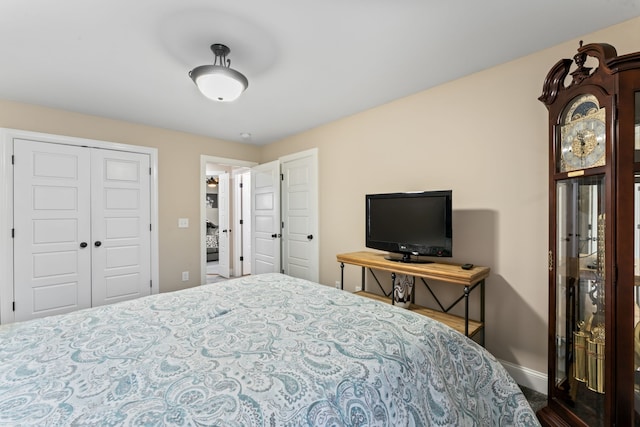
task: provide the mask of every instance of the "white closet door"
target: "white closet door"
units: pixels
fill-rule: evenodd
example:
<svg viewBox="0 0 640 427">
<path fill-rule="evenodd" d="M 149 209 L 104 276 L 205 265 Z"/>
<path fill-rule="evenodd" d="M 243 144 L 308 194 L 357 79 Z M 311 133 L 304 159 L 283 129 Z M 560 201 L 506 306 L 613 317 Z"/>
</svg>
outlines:
<svg viewBox="0 0 640 427">
<path fill-rule="evenodd" d="M 91 158 L 92 172 L 92 235 L 91 248 L 93 252 L 92 287 L 92 305 L 96 306 L 136 298 L 151 294 L 150 251 L 150 191 L 149 156 L 145 154 L 93 149 Z"/>
<path fill-rule="evenodd" d="M 22 140 L 14 140 L 14 230 L 14 286 L 15 320 L 20 321 L 42 316 L 64 313 L 91 306 L 90 170 L 90 151 L 79 147 Z"/>
</svg>

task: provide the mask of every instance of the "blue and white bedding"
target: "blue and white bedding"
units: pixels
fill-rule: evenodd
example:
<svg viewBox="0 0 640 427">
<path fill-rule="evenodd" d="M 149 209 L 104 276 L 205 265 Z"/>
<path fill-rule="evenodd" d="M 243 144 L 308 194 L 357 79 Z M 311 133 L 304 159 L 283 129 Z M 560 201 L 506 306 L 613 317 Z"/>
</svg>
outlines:
<svg viewBox="0 0 640 427">
<path fill-rule="evenodd" d="M 518 426 L 539 425 L 521 391 L 499 363 L 480 346 L 455 331 L 426 317 L 332 288 L 278 274 L 263 274 L 112 305 L 0 327 L 0 425 L 75 426 L 99 425 L 190 426 Z"/>
</svg>

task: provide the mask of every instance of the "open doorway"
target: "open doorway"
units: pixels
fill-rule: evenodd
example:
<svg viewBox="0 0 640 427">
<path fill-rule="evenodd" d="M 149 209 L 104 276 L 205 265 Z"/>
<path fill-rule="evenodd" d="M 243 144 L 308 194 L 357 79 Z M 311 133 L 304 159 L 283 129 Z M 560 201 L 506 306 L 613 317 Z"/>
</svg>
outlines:
<svg viewBox="0 0 640 427">
<path fill-rule="evenodd" d="M 251 226 L 250 203 L 250 169 L 256 163 L 202 155 L 201 163 L 201 284 L 212 283 L 231 277 L 238 277 L 251 272 L 250 230 Z"/>
<path fill-rule="evenodd" d="M 219 194 L 219 189 L 220 175 L 228 173 L 223 170 L 217 170 L 219 165 L 207 164 L 206 176 L 205 217 L 206 229 L 205 233 L 206 273 L 206 283 L 214 283 L 220 276 L 219 256 L 220 218 L 218 198 Z"/>
<path fill-rule="evenodd" d="M 278 272 L 314 281 L 319 281 L 319 265 L 317 148 L 281 157 L 277 160 L 256 167 L 258 163 L 201 155 L 201 284 L 207 283 L 207 249 L 206 245 L 207 221 L 207 180 L 212 178 L 217 181 L 217 216 L 218 254 L 217 266 L 211 265 L 211 271 L 217 271 L 218 279 L 262 272 Z M 271 252 L 265 251 L 264 248 L 271 248 Z"/>
</svg>

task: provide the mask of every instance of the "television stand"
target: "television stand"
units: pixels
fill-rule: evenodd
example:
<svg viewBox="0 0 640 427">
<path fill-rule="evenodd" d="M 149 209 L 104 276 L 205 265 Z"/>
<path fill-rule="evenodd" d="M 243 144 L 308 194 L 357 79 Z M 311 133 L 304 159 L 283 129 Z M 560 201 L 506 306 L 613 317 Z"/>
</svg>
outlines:
<svg viewBox="0 0 640 427">
<path fill-rule="evenodd" d="M 424 264 L 433 263 L 433 261 L 427 260 L 421 260 L 417 258 L 411 258 L 411 254 L 403 254 L 401 259 L 393 256 L 394 255 L 389 255 L 385 256 L 385 259 L 390 261 L 403 263 Z"/>
<path fill-rule="evenodd" d="M 473 337 L 482 330 L 482 336 L 479 343 L 484 346 L 485 335 L 484 331 L 485 311 L 484 303 L 485 295 L 485 280 L 489 275 L 490 269 L 487 267 L 475 266 L 469 270 L 463 270 L 460 264 L 448 264 L 432 262 L 427 264 L 404 263 L 386 259 L 384 254 L 366 251 L 337 254 L 337 260 L 340 264 L 341 272 L 340 288 L 344 290 L 344 265 L 348 264 L 362 267 L 362 291 L 356 292 L 357 295 L 393 304 L 393 290 L 388 294 L 381 288 L 385 296 L 367 291 L 365 285 L 365 270 L 369 269 L 377 281 L 373 270 L 391 272 L 392 284 L 395 279 L 396 273 L 405 274 L 420 278 L 441 310 L 435 310 L 417 305 L 412 302 L 408 309 L 417 313 L 437 320 L 459 331 L 468 337 Z M 448 307 L 443 306 L 425 279 L 430 279 L 464 287 L 462 295 Z M 476 288 L 480 288 L 480 320 L 469 320 L 469 295 Z M 464 301 L 464 317 L 451 314 L 448 312 L 461 301 Z M 411 298 L 415 298 L 415 288 Z"/>
</svg>

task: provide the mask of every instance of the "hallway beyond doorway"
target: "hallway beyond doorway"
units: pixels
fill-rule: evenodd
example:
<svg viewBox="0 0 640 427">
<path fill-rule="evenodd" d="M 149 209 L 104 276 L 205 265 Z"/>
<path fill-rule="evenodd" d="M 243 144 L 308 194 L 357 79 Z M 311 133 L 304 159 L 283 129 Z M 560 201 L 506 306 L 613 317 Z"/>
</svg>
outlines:
<svg viewBox="0 0 640 427">
<path fill-rule="evenodd" d="M 206 273 L 206 284 L 216 283 L 224 281 L 229 279 L 219 275 L 219 261 L 213 261 L 207 262 Z"/>
</svg>

